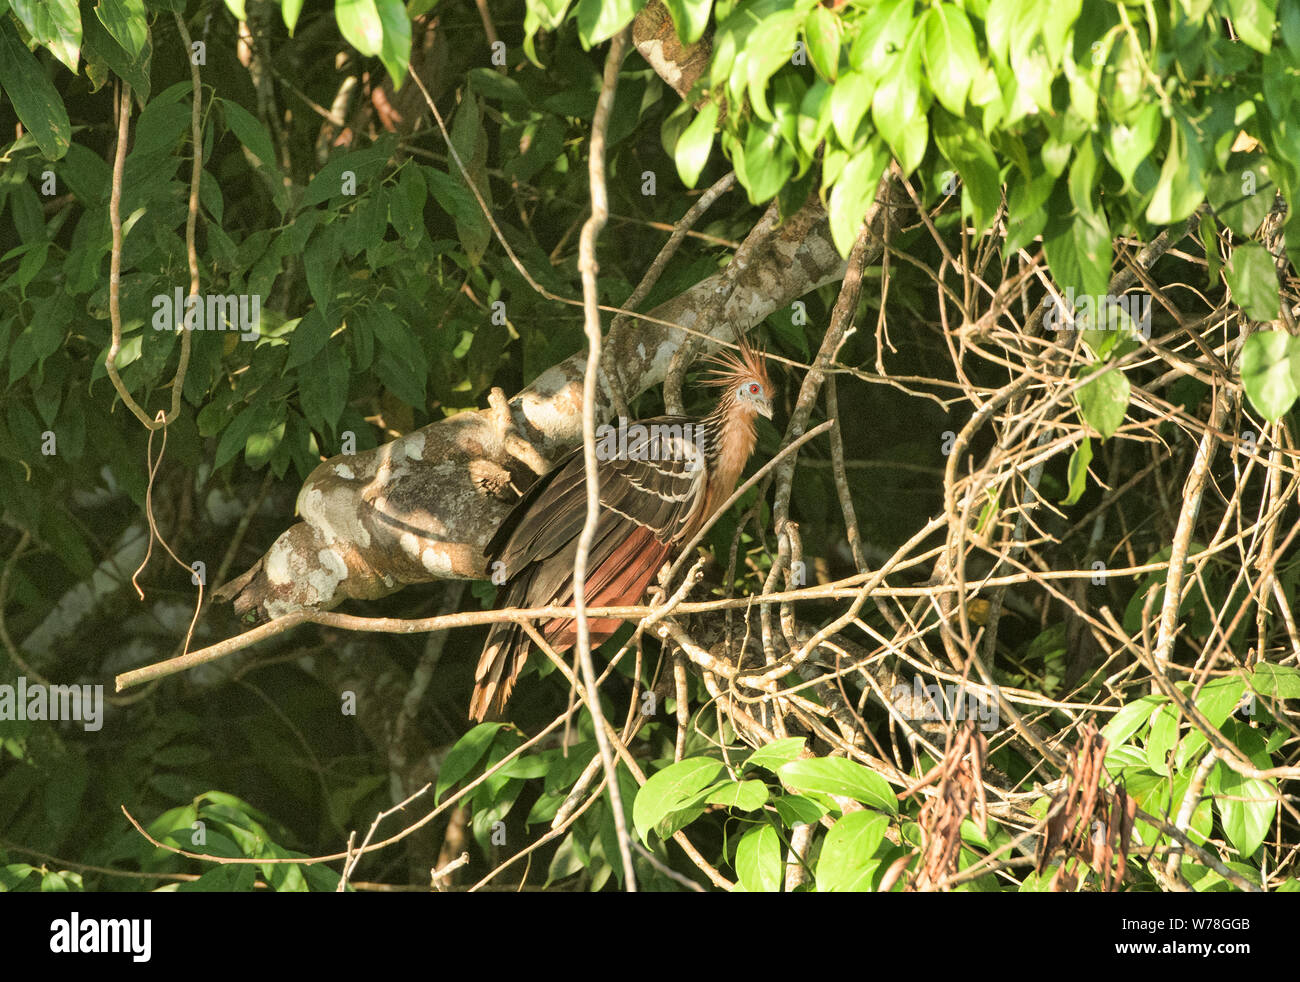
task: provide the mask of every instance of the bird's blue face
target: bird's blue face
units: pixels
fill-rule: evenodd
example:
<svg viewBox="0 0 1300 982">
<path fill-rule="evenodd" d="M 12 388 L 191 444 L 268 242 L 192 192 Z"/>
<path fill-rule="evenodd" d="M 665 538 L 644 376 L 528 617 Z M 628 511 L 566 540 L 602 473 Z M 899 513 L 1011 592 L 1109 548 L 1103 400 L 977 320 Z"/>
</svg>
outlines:
<svg viewBox="0 0 1300 982">
<path fill-rule="evenodd" d="M 749 379 L 739 384 L 736 389 L 736 399 L 739 404 L 750 411 L 771 419 L 773 412 L 770 396 L 765 386 L 757 380 Z"/>
</svg>

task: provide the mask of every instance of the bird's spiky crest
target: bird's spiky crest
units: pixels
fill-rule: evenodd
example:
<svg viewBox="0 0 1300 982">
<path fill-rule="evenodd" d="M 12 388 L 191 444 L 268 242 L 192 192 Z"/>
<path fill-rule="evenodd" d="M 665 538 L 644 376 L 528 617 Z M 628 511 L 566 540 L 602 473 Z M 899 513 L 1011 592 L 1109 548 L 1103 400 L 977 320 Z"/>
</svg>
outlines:
<svg viewBox="0 0 1300 982">
<path fill-rule="evenodd" d="M 739 338 L 739 352 L 724 348 L 704 360 L 711 368 L 702 381 L 707 385 L 720 388 L 728 387 L 750 379 L 760 382 L 767 392 L 771 393 L 771 385 L 762 349 L 751 346 L 745 336 Z"/>
</svg>

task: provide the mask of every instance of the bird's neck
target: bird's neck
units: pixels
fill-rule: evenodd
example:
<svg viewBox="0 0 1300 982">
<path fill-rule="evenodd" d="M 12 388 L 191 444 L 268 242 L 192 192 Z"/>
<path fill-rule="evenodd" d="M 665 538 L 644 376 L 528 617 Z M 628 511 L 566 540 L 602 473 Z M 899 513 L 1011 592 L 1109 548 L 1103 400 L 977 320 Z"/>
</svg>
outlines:
<svg viewBox="0 0 1300 982">
<path fill-rule="evenodd" d="M 716 435 L 714 444 L 715 454 L 710 471 L 709 498 L 706 511 L 710 515 L 732 494 L 756 443 L 756 433 L 753 415 L 735 406 L 723 403 L 707 418 L 706 423 L 714 428 Z"/>
</svg>

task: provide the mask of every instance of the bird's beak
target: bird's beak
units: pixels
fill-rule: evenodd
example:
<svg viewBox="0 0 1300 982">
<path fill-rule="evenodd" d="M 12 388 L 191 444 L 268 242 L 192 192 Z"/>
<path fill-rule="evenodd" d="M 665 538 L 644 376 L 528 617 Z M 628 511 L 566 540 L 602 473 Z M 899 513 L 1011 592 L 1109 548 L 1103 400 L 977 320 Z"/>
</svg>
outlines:
<svg viewBox="0 0 1300 982">
<path fill-rule="evenodd" d="M 770 400 L 764 399 L 757 402 L 757 412 L 769 420 L 773 419 L 773 409 Z"/>
</svg>

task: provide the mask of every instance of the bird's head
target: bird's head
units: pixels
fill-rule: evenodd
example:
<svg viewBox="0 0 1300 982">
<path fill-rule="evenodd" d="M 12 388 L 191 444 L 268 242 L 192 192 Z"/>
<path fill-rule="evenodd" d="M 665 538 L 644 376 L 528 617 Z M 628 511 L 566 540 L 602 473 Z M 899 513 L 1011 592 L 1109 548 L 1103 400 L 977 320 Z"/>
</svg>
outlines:
<svg viewBox="0 0 1300 982">
<path fill-rule="evenodd" d="M 766 367 L 762 351 L 752 348 L 743 337 L 738 352 L 725 349 L 707 359 L 713 367 L 705 382 L 722 390 L 721 402 L 751 416 L 759 414 L 771 420 L 773 414 L 772 399 L 774 392 Z"/>
</svg>

